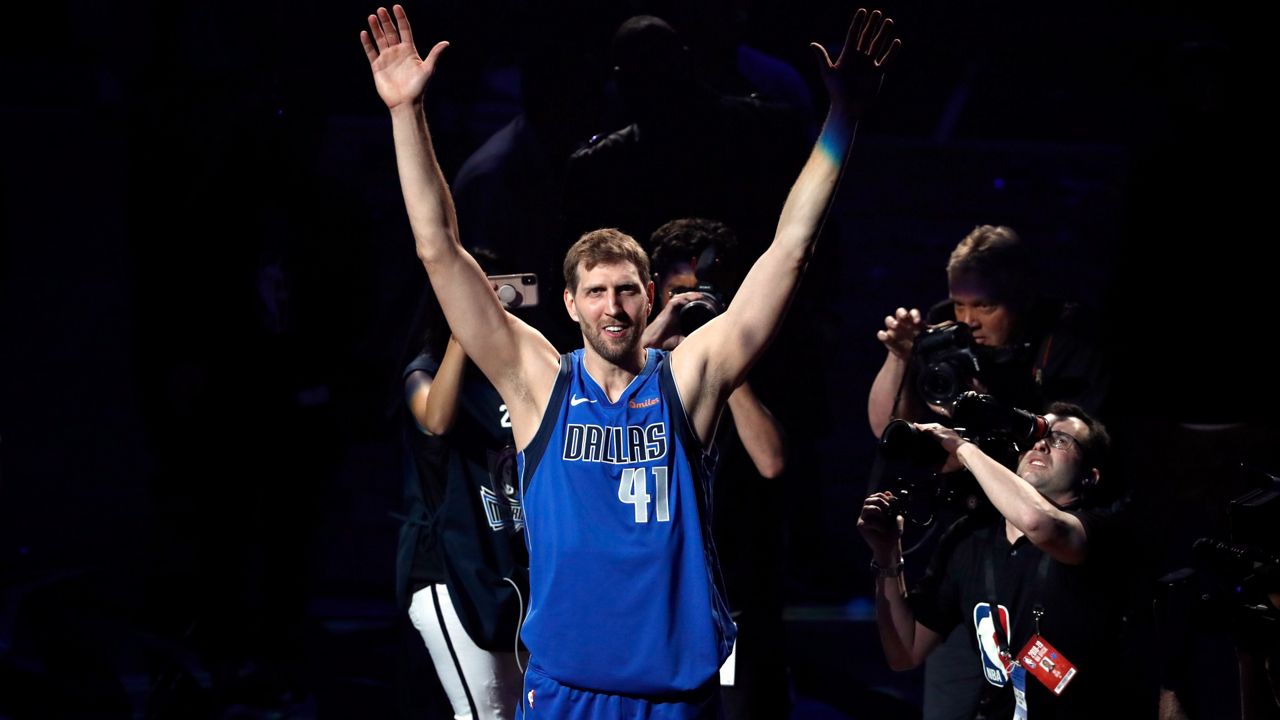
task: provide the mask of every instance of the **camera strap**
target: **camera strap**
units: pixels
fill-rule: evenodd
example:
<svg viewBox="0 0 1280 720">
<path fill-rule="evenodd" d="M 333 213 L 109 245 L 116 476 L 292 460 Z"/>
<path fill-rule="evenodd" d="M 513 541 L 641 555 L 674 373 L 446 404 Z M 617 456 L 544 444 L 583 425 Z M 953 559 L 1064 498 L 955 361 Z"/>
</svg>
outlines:
<svg viewBox="0 0 1280 720">
<path fill-rule="evenodd" d="M 994 563 L 992 556 L 989 552 L 985 557 L 984 578 L 988 603 L 992 610 L 992 615 L 996 644 L 1001 660 L 1005 663 L 1007 672 L 1009 665 L 1012 661 L 1012 655 L 1009 649 L 1009 640 L 1004 626 L 1000 619 L 998 611 L 1000 606 L 996 589 Z"/>
<path fill-rule="evenodd" d="M 1043 342 L 1043 350 L 1040 354 L 1038 361 L 1032 365 L 1032 378 L 1037 386 L 1043 385 L 1043 381 L 1044 371 L 1048 364 L 1054 338 L 1053 334 L 1049 334 Z"/>
<path fill-rule="evenodd" d="M 991 713 L 998 704 L 1005 683 L 992 676 L 992 672 L 1003 673 L 1004 677 L 1014 682 L 1015 718 L 1026 718 L 1025 679 L 1021 676 L 1009 650 L 1008 632 L 1005 626 L 1006 620 L 1012 627 L 1012 620 L 1007 613 L 1001 613 L 1001 607 L 997 598 L 994 562 L 991 551 L 985 555 L 984 576 L 985 594 L 998 657 L 990 658 L 985 650 L 980 651 L 987 680 L 980 694 L 976 719 L 987 720 L 993 717 Z M 987 667 L 988 663 L 998 663 L 999 669 Z M 979 624 L 975 629 L 981 629 Z"/>
<path fill-rule="evenodd" d="M 898 417 L 899 408 L 907 381 L 911 374 L 910 367 L 908 367 L 900 381 L 896 392 L 894 402 L 891 408 L 890 414 L 891 420 Z"/>
<path fill-rule="evenodd" d="M 1051 559 L 1048 554 L 1042 552 L 1032 586 L 1034 633 L 1017 657 L 1011 653 L 1007 631 L 999 620 L 994 561 L 992 554 L 986 554 L 984 566 L 984 578 L 986 593 L 991 608 L 996 645 L 1012 685 L 1015 703 L 1014 720 L 1026 720 L 1028 713 L 1026 698 L 1026 677 L 1029 672 L 1056 695 L 1060 695 L 1077 673 L 1075 666 L 1055 649 L 1041 635 L 1040 619 L 1045 613 L 1043 605 L 1039 599 L 1044 590 Z M 1014 622 L 1011 617 L 1009 624 L 1010 631 Z"/>
<path fill-rule="evenodd" d="M 1035 631 L 1038 636 L 1040 632 L 1039 619 L 1044 614 L 1043 605 L 1038 600 L 1039 595 L 1043 591 L 1051 560 L 1050 556 L 1042 551 L 1035 576 L 1035 583 L 1033 587 L 1033 597 L 1037 599 L 1033 605 L 1035 616 Z M 989 552 L 985 557 L 984 570 L 984 578 L 986 593 L 989 602 L 994 609 L 999 606 L 995 580 L 994 559 Z M 1012 655 L 1009 649 L 1008 638 L 1002 625 L 996 621 L 995 628 L 997 645 L 1002 655 L 1011 660 Z"/>
</svg>

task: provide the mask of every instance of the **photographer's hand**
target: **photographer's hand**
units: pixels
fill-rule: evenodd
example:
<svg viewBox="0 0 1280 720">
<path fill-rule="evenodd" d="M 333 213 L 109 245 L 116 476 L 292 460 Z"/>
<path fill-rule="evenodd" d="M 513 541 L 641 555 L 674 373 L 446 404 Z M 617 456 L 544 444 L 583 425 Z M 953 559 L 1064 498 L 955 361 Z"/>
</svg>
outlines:
<svg viewBox="0 0 1280 720">
<path fill-rule="evenodd" d="M 942 447 L 948 454 L 948 458 L 939 471 L 944 473 L 959 470 L 964 466 L 957 454 L 958 449 L 962 446 L 971 442 L 960 436 L 955 430 L 936 423 L 915 424 L 919 430 L 929 433 Z"/>
<path fill-rule="evenodd" d="M 910 310 L 901 307 L 893 314 L 885 317 L 885 329 L 877 331 L 877 337 L 885 346 L 888 351 L 883 366 L 877 374 L 868 397 L 868 419 L 873 432 L 878 438 L 892 418 L 905 416 L 912 417 L 914 413 L 902 409 L 916 406 L 910 387 L 904 387 L 908 363 L 916 337 L 927 328 L 919 310 L 914 308 Z M 900 392 L 906 401 L 899 408 Z"/>
<path fill-rule="evenodd" d="M 877 332 L 877 338 L 893 356 L 904 361 L 909 359 L 914 343 L 915 338 L 927 327 L 919 310 L 915 308 L 909 310 L 899 307 L 894 314 L 885 317 L 885 329 Z"/>
<path fill-rule="evenodd" d="M 694 300 L 708 295 L 698 292 L 685 292 L 670 297 L 659 314 L 649 323 L 642 336 L 641 342 L 644 347 L 652 347 L 671 351 L 685 339 L 680 324 L 680 308 Z"/>
<path fill-rule="evenodd" d="M 857 525 L 859 532 L 872 551 L 873 557 L 878 565 L 885 567 L 899 563 L 901 555 L 900 542 L 905 522 L 901 515 L 892 514 L 892 502 L 895 498 L 891 492 L 886 491 L 873 494 L 865 500 Z"/>
<path fill-rule="evenodd" d="M 858 523 L 858 530 L 872 550 L 874 563 L 873 570 L 878 568 L 875 581 L 875 601 L 878 632 L 886 659 L 892 669 L 902 671 L 919 666 L 941 640 L 942 636 L 917 622 L 911 607 L 906 601 L 906 580 L 901 570 L 902 557 L 900 543 L 903 527 L 903 518 L 899 515 L 891 515 L 894 496 L 889 492 L 880 492 L 869 496 L 864 503 Z"/>
</svg>

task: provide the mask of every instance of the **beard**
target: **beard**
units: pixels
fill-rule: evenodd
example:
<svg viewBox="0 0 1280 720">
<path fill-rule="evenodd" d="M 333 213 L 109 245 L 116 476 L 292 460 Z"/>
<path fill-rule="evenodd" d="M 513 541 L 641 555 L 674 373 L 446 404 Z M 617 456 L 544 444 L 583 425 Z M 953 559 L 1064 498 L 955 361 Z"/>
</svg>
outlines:
<svg viewBox="0 0 1280 720">
<path fill-rule="evenodd" d="M 607 361 L 616 365 L 621 365 L 634 358 L 641 337 L 642 327 L 633 324 L 625 327 L 623 335 L 618 338 L 610 338 L 597 328 L 580 321 L 580 327 L 585 341 L 593 350 L 597 354 Z"/>
</svg>

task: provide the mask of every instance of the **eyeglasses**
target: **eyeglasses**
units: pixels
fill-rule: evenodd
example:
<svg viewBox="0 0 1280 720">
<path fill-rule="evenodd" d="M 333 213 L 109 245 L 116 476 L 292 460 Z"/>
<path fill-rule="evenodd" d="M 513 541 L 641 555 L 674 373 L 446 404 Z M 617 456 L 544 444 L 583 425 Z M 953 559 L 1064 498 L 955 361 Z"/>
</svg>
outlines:
<svg viewBox="0 0 1280 720">
<path fill-rule="evenodd" d="M 1074 445 L 1079 446 L 1080 444 L 1078 440 L 1069 434 L 1055 430 L 1048 433 L 1045 439 L 1047 443 L 1050 447 L 1055 449 L 1064 450 Z"/>
</svg>

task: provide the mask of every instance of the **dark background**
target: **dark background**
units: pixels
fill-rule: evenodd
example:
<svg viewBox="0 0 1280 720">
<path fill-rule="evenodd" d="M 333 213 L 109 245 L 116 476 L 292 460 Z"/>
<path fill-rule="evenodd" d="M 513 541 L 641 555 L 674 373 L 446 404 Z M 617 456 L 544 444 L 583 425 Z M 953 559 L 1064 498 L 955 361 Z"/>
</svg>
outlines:
<svg viewBox="0 0 1280 720">
<path fill-rule="evenodd" d="M 396 179 L 388 116 L 373 89 L 357 37 L 372 6 L 348 3 L 114 4 L 57 2 L 10 12 L 4 46 L 0 194 L 0 664 L 0 716 L 78 716 L 217 717 L 285 703 L 301 716 L 384 716 L 431 693 L 397 677 L 399 635 L 391 581 L 401 471 L 393 409 L 404 338 L 422 283 Z M 1260 30 L 1244 11 L 1149 3 L 1057 5 L 1002 2 L 890 3 L 905 44 L 875 115 L 862 126 L 851 165 L 786 336 L 810 339 L 794 392 L 810 400 L 790 426 L 801 468 L 778 487 L 777 510 L 787 516 L 784 580 L 797 658 L 839 658 L 823 670 L 912 699 L 911 677 L 888 677 L 866 623 L 867 555 L 854 526 L 873 456 L 864 398 L 884 353 L 873 334 L 894 306 L 925 306 L 945 296 L 944 262 L 955 242 L 977 223 L 1011 224 L 1034 246 L 1053 290 L 1099 306 L 1118 361 L 1111 422 L 1124 456 L 1121 468 L 1144 501 L 1150 548 L 1134 554 L 1160 572 L 1185 564 L 1191 539 L 1225 533 L 1225 505 L 1251 483 L 1237 464 L 1276 471 L 1270 249 L 1267 180 L 1274 168 Z M 520 108 L 514 63 L 523 33 L 538 32 L 540 8 L 516 2 L 433 2 L 407 6 L 420 43 L 452 41 L 430 93 L 429 113 L 446 176 Z M 823 106 L 807 41 L 839 44 L 853 6 L 822 0 L 758 2 L 751 5 L 746 41 L 798 68 Z M 615 24 L 646 5 L 617 2 L 582 8 L 583 53 L 602 47 Z M 829 617 L 859 626 L 837 641 L 802 621 L 807 608 L 841 608 Z"/>
</svg>

